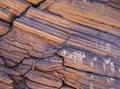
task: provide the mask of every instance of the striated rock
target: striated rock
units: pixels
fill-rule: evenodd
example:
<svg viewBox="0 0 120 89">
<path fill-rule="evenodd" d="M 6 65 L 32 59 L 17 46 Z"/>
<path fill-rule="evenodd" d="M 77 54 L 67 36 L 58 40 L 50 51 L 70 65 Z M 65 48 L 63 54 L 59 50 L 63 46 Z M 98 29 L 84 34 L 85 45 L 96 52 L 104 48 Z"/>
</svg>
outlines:
<svg viewBox="0 0 120 89">
<path fill-rule="evenodd" d="M 1 49 L 0 48 L 0 52 L 1 56 L 7 59 L 9 59 L 15 62 L 19 62 L 17 63 L 21 62 L 24 57 L 27 57 L 25 55 L 15 52 L 9 52 L 5 50 Z"/>
<path fill-rule="evenodd" d="M 59 89 L 75 89 L 73 88 L 68 86 L 64 86 Z"/>
<path fill-rule="evenodd" d="M 35 5 L 36 5 L 46 0 L 25 0 L 27 1 Z"/>
<path fill-rule="evenodd" d="M 9 25 L 8 24 L 1 21 L 0 22 L 0 35 L 2 35 L 8 32 L 9 28 Z M 0 14 L 0 16 L 1 16 L 1 15 Z"/>
<path fill-rule="evenodd" d="M 27 80 L 26 81 L 26 85 L 31 89 L 59 89 L 57 88 L 48 86 L 40 84 Z"/>
<path fill-rule="evenodd" d="M 1 72 L 0 70 L 0 82 L 7 84 L 12 84 L 13 82 L 5 72 Z"/>
<path fill-rule="evenodd" d="M 81 71 L 70 68 L 65 67 L 63 70 L 61 70 L 57 71 L 61 74 L 63 74 L 63 75 L 65 79 L 64 78 L 65 83 L 71 86 L 76 88 L 77 89 L 82 89 L 80 88 L 87 89 L 92 88 L 96 89 L 100 89 L 98 88 L 103 89 L 110 88 L 119 89 L 120 80 L 116 78 L 108 77 L 95 74 Z"/>
<path fill-rule="evenodd" d="M 9 85 L 1 83 L 0 84 L 0 89 L 14 89 L 13 86 L 14 85 Z"/>
<path fill-rule="evenodd" d="M 120 27 L 120 12 L 119 10 L 120 6 L 118 0 L 0 0 L 0 89 L 120 89 Z"/>
<path fill-rule="evenodd" d="M 6 66 L 9 67 L 14 67 L 17 63 L 12 61 L 8 59 L 4 59 L 5 63 Z"/>
<path fill-rule="evenodd" d="M 19 66 L 15 68 L 17 72 L 21 75 L 23 75 L 29 71 L 32 67 L 28 65 L 22 64 L 19 65 Z"/>
<path fill-rule="evenodd" d="M 55 55 L 56 51 L 57 53 L 57 48 L 51 47 L 53 48 L 49 48 L 43 52 L 43 57 L 46 58 L 44 57 L 49 57 Z"/>
<path fill-rule="evenodd" d="M 44 56 L 51 55 L 56 51 L 52 51 L 52 49 L 50 49 L 54 46 L 52 46 L 46 41 L 40 37 L 32 33 L 29 33 L 23 30 L 16 28 L 14 28 L 12 32 L 8 33 L 3 39 L 2 37 L 1 46 L 0 45 L 1 49 L 5 49 L 6 48 L 7 50 L 11 50 L 12 51 L 13 49 L 13 53 L 10 55 L 13 55 L 15 51 L 15 54 L 19 54 L 21 55 L 20 57 L 22 58 L 19 58 L 19 60 L 25 58 L 23 57 L 27 57 L 28 55 L 38 58 L 42 58 Z M 51 50 L 51 52 L 46 52 L 46 50 Z M 10 47 L 8 46 L 6 45 L 10 45 Z M 3 53 L 3 52 L 1 54 L 5 55 Z M 19 56 L 19 55 L 17 56 L 18 58 Z M 6 54 L 8 54 L 7 52 Z"/>
<path fill-rule="evenodd" d="M 59 0 L 57 1 L 51 5 L 51 6 L 47 9 L 53 13 L 57 14 L 71 21 L 81 24 L 91 27 L 107 32 L 115 35 L 120 36 L 119 32 L 117 31 L 120 31 L 119 29 L 120 25 L 119 15 L 120 15 L 119 11 L 116 11 L 112 8 L 103 4 L 95 2 L 93 3 L 91 3 L 87 1 L 84 2 L 83 0 L 82 1 L 76 0 L 71 0 L 61 1 Z"/>
<path fill-rule="evenodd" d="M 8 22 L 12 21 L 15 17 L 14 18 L 14 14 L 11 13 L 10 10 L 2 7 L 0 7 L 0 15 L 1 13 L 0 18 L 1 19 Z"/>
<path fill-rule="evenodd" d="M 11 75 L 19 76 L 20 74 L 17 72 L 12 68 L 7 68 L 3 66 L 0 66 L 0 71 L 4 72 Z"/>
<path fill-rule="evenodd" d="M 10 76 L 14 82 L 15 86 L 17 83 L 17 85 L 22 81 L 23 77 L 18 75 L 10 75 Z"/>
<path fill-rule="evenodd" d="M 30 4 L 23 0 L 1 0 L 0 3 L 0 10 L 1 16 L 0 14 L 0 19 L 4 20 L 8 22 L 11 22 L 14 18 L 15 16 L 19 16 L 28 8 Z"/>
<path fill-rule="evenodd" d="M 55 0 L 46 0 L 44 3 L 40 4 L 40 9 L 43 10 L 47 9 L 47 8 L 55 2 Z"/>
<path fill-rule="evenodd" d="M 31 70 L 33 71 L 28 72 L 25 76 L 30 80 L 41 84 L 53 87 L 60 88 L 62 86 L 62 82 L 59 78 L 55 77 L 53 73 L 52 72 L 46 73 L 35 70 Z"/>
<path fill-rule="evenodd" d="M 34 62 L 36 62 L 40 59 L 29 58 L 25 58 L 22 63 L 26 65 L 32 66 Z"/>
<path fill-rule="evenodd" d="M 1 57 L 0 58 L 0 65 L 4 65 L 5 63 Z"/>
<path fill-rule="evenodd" d="M 62 68 L 63 61 L 61 57 L 56 56 L 52 56 L 54 57 L 44 59 L 42 60 L 37 61 L 35 67 L 36 65 L 36 69 L 43 71 L 51 71 L 58 70 Z"/>
<path fill-rule="evenodd" d="M 107 56 L 105 55 L 109 56 L 112 56 L 116 58 L 120 58 L 120 51 L 119 46 L 117 46 L 109 42 L 104 41 L 104 40 L 89 36 L 82 34 L 78 35 L 80 36 L 71 36 L 70 39 L 65 43 L 72 46 L 80 47 L 78 48 L 83 48 L 90 51 L 94 52 L 98 54 L 101 54 Z"/>
<path fill-rule="evenodd" d="M 9 59 L 13 61 L 19 63 L 17 62 L 21 62 L 23 58 L 28 56 L 27 53 L 28 52 L 15 46 L 11 45 L 10 44 L 5 42 L 6 41 L 1 40 L 3 41 L 0 41 L 0 52 L 1 56 L 7 59 Z"/>
<path fill-rule="evenodd" d="M 15 20 L 14 25 L 16 27 L 20 28 L 22 30 L 26 30 L 24 31 L 30 32 L 43 37 L 50 40 L 54 41 L 58 43 L 62 43 L 67 39 L 69 35 L 66 33 L 59 30 L 55 29 L 51 27 L 49 27 L 43 24 L 41 24 L 28 18 L 22 17 L 20 18 Z M 34 24 L 33 26 L 31 25 Z"/>
<path fill-rule="evenodd" d="M 88 51 L 87 51 L 80 49 L 72 48 L 68 47 L 64 47 L 63 49 L 58 52 L 59 55 L 64 57 L 64 65 L 67 66 L 80 70 L 94 73 L 102 75 L 104 75 L 112 77 L 120 78 L 119 71 L 119 66 L 120 66 L 119 62 L 119 58 L 113 58 L 109 56 L 107 56 L 97 55 Z"/>
<path fill-rule="evenodd" d="M 95 29 L 81 25 L 82 24 L 77 24 L 62 17 L 52 14 L 51 13 L 39 10 L 39 8 L 32 8 L 32 7 L 26 12 L 25 16 L 36 21 L 40 23 L 47 24 L 45 25 L 50 26 L 60 30 L 68 33 L 72 35 L 76 35 L 80 36 L 81 34 L 79 33 L 86 33 L 84 34 L 86 37 L 91 36 L 94 38 L 95 38 L 99 39 L 98 38 L 102 40 L 104 40 L 113 44 L 120 46 L 120 38 L 116 36 L 106 33 L 100 30 Z"/>
<path fill-rule="evenodd" d="M 11 78 L 4 72 L 1 72 L 0 70 L 0 89 L 13 89 L 13 82 Z"/>
</svg>

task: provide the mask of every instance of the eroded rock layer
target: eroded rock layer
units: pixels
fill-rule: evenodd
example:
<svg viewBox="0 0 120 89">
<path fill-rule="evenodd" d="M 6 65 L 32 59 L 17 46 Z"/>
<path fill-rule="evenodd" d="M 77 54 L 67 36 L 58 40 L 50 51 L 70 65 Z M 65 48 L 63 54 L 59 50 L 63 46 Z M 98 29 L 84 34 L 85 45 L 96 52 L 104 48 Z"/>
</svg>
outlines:
<svg viewBox="0 0 120 89">
<path fill-rule="evenodd" d="M 0 89 L 120 89 L 120 28 L 120 4 L 119 0 L 0 0 Z"/>
</svg>

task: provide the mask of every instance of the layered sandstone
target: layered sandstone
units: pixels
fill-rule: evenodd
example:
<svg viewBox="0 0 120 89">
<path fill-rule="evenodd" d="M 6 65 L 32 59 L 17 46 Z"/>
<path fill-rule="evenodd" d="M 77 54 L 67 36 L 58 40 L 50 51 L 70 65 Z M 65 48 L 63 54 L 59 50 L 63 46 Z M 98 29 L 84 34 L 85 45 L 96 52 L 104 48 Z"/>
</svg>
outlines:
<svg viewBox="0 0 120 89">
<path fill-rule="evenodd" d="M 0 0 L 0 89 L 120 89 L 120 27 L 120 6 L 119 1 L 111 0 L 49 0 Z"/>
</svg>

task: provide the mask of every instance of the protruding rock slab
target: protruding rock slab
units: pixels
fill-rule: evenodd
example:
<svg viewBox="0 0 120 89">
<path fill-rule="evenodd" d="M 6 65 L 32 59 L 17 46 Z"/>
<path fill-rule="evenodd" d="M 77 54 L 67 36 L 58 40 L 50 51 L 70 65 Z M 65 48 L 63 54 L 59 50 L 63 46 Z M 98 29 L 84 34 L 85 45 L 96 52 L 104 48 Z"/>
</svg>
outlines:
<svg viewBox="0 0 120 89">
<path fill-rule="evenodd" d="M 38 83 L 49 86 L 59 88 L 62 86 L 62 82 L 59 78 L 55 77 L 53 72 L 45 73 L 35 70 L 33 70 L 29 72 L 26 74 L 26 77 L 30 80 L 35 82 Z"/>
<path fill-rule="evenodd" d="M 51 6 L 47 9 L 53 13 L 57 14 L 71 21 L 81 24 L 91 27 L 98 29 L 102 31 L 104 31 L 115 35 L 120 36 L 120 21 L 119 17 L 120 15 L 119 10 L 115 10 L 112 8 L 103 4 L 96 2 L 92 3 L 92 2 L 81 0 L 83 1 L 75 0 L 59 0 L 57 1 L 51 5 Z"/>
<path fill-rule="evenodd" d="M 40 9 L 43 10 L 47 9 L 47 8 L 55 2 L 55 0 L 46 0 L 44 3 L 40 4 Z"/>
<path fill-rule="evenodd" d="M 13 89 L 13 80 L 4 72 L 0 71 L 0 89 Z"/>
<path fill-rule="evenodd" d="M 0 12 L 1 16 L 0 14 L 0 19 L 4 20 L 5 21 L 10 22 L 16 17 L 14 16 L 19 16 L 28 8 L 30 4 L 23 0 L 1 0 L 0 3 Z"/>
<path fill-rule="evenodd" d="M 53 41 L 58 43 L 62 43 L 66 41 L 66 40 L 69 36 L 70 35 L 58 29 L 52 28 L 54 27 L 47 26 L 38 22 L 25 17 L 21 17 L 21 18 L 15 20 L 14 22 L 14 26 L 21 29 L 22 30 L 24 30 L 28 32 L 33 33 L 39 36 L 43 36 L 42 37 Z"/>
<path fill-rule="evenodd" d="M 36 5 L 46 0 L 25 0 L 27 1 L 35 5 Z"/>
<path fill-rule="evenodd" d="M 64 65 L 67 66 L 78 69 L 79 70 L 90 72 L 102 75 L 113 77 L 120 78 L 120 63 L 119 65 L 120 60 L 119 58 L 115 58 L 108 56 L 97 55 L 93 53 L 89 52 L 91 51 L 86 51 L 81 49 L 77 49 L 72 47 L 73 48 L 69 47 L 65 47 L 57 53 L 59 54 L 59 55 L 63 57 L 64 57 Z"/>
<path fill-rule="evenodd" d="M 66 45 L 70 45 L 74 47 L 82 48 L 88 50 L 97 54 L 101 54 L 107 56 L 111 56 L 116 58 L 120 58 L 120 46 L 118 46 L 112 43 L 96 37 L 83 34 L 80 33 L 78 36 L 74 35 L 69 38 L 66 42 Z"/>
<path fill-rule="evenodd" d="M 76 89 L 71 87 L 64 85 L 66 86 L 64 86 L 59 89 Z"/>
<path fill-rule="evenodd" d="M 96 89 L 100 89 L 98 88 L 103 89 L 111 88 L 118 89 L 120 88 L 119 83 L 120 85 L 120 80 L 117 78 L 113 78 L 99 75 L 91 73 L 81 71 L 70 68 L 64 67 L 66 68 L 62 68 L 64 69 L 62 70 L 57 71 L 60 73 L 58 74 L 63 74 L 64 78 L 64 82 L 69 85 L 75 88 L 75 89 L 79 89 L 83 88 L 84 89 L 89 89 L 91 88 Z"/>
<path fill-rule="evenodd" d="M 30 81 L 31 80 L 26 80 L 26 85 L 31 89 L 59 89 L 57 88 L 56 88 L 44 85 Z"/>
<path fill-rule="evenodd" d="M 9 25 L 8 24 L 1 21 L 0 22 L 0 35 L 2 35 L 8 32 L 9 28 Z M 0 14 L 0 16 L 1 16 L 1 15 Z"/>
<path fill-rule="evenodd" d="M 75 23 L 64 18 L 50 13 L 48 12 L 42 11 L 38 8 L 34 8 L 32 7 L 26 12 L 25 16 L 31 19 L 40 22 L 38 23 L 42 23 L 55 28 L 68 33 L 74 35 L 72 34 L 76 35 L 80 35 L 78 34 L 83 33 L 88 34 L 85 36 L 89 35 L 95 37 L 93 38 L 97 37 L 97 38 L 105 40 L 112 43 L 120 46 L 120 37 L 115 36 L 108 33 L 106 33 L 100 30 L 95 29 L 85 26 L 84 26 L 80 24 Z"/>
<path fill-rule="evenodd" d="M 42 60 L 37 61 L 36 64 L 36 69 L 43 71 L 53 71 L 58 70 L 62 68 L 63 62 L 62 58 L 57 56 L 52 56 L 54 57 L 44 59 Z"/>
</svg>

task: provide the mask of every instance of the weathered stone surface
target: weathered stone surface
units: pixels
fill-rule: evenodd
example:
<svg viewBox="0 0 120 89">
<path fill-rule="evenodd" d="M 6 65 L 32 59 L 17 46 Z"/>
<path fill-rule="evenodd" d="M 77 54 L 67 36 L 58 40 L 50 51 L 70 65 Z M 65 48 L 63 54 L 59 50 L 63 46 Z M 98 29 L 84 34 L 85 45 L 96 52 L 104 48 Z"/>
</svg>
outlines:
<svg viewBox="0 0 120 89">
<path fill-rule="evenodd" d="M 94 52 L 98 54 L 101 54 L 107 56 L 105 55 L 109 56 L 112 56 L 118 58 L 120 58 L 120 51 L 119 46 L 117 46 L 113 44 L 110 42 L 105 41 L 101 39 L 86 35 L 82 34 L 79 34 L 79 36 L 74 35 L 70 37 L 70 39 L 65 43 L 72 46 L 74 46 L 88 50 Z"/>
<path fill-rule="evenodd" d="M 119 29 L 120 25 L 119 15 L 120 15 L 119 11 L 120 10 L 116 11 L 112 8 L 97 2 L 91 3 L 87 1 L 81 0 L 83 1 L 75 0 L 67 0 L 63 1 L 63 0 L 62 1 L 58 0 L 49 7 L 48 10 L 56 14 L 58 14 L 71 21 L 81 24 L 91 27 L 107 32 L 115 35 L 120 36 L 120 32 L 117 31 L 120 31 Z M 98 12 L 99 10 L 99 14 Z M 95 7 L 97 8 L 94 8 Z"/>
<path fill-rule="evenodd" d="M 4 57 L 5 65 L 8 67 L 14 67 L 17 63 L 12 61 L 8 59 L 5 59 Z"/>
<path fill-rule="evenodd" d="M 120 13 L 119 9 L 120 7 L 119 2 L 118 4 L 112 0 L 0 0 L 0 89 L 120 89 L 120 28 L 120 21 L 119 17 Z"/>
<path fill-rule="evenodd" d="M 62 82 L 59 78 L 55 77 L 53 73 L 52 72 L 46 73 L 45 73 L 35 70 L 28 72 L 25 76 L 30 80 L 41 84 L 53 87 L 60 88 L 62 86 Z"/>
<path fill-rule="evenodd" d="M 27 1 L 35 5 L 36 5 L 44 1 L 45 0 L 25 0 Z"/>
<path fill-rule="evenodd" d="M 11 78 L 4 72 L 0 71 L 0 89 L 13 89 L 13 82 Z"/>
<path fill-rule="evenodd" d="M 46 0 L 44 3 L 40 4 L 40 9 L 43 10 L 47 9 L 47 8 L 55 2 L 55 0 Z"/>
<path fill-rule="evenodd" d="M 34 61 L 38 61 L 39 59 L 30 58 L 26 58 L 22 60 L 24 61 L 22 63 L 26 65 L 32 66 L 34 62 Z"/>
<path fill-rule="evenodd" d="M 74 35 L 72 34 L 77 35 L 79 35 L 77 36 L 82 35 L 79 33 L 86 33 L 84 34 L 87 38 L 89 35 L 95 38 L 97 37 L 98 38 L 102 40 L 104 40 L 113 44 L 120 46 L 120 38 L 116 36 L 103 32 L 99 30 L 84 26 L 80 24 L 77 24 L 71 21 L 67 20 L 64 18 L 50 13 L 43 11 L 42 11 L 37 8 L 30 8 L 25 15 L 27 17 L 34 20 L 40 22 L 38 23 L 42 23 L 50 26 L 60 30 L 68 33 Z M 85 35 L 86 34 L 88 35 Z"/>
<path fill-rule="evenodd" d="M 29 70 L 33 67 L 28 65 L 22 64 L 19 65 L 19 66 L 15 68 L 17 72 L 21 75 L 23 75 L 29 71 Z"/>
<path fill-rule="evenodd" d="M 44 85 L 33 82 L 29 80 L 26 80 L 26 82 L 27 86 L 31 89 L 59 89 L 57 88 L 56 88 Z"/>
<path fill-rule="evenodd" d="M 1 16 L 0 14 L 0 19 L 4 20 L 8 22 L 11 22 L 14 18 L 15 16 L 19 16 L 28 8 L 30 4 L 23 0 L 1 0 L 0 3 L 0 12 Z"/>
<path fill-rule="evenodd" d="M 64 86 L 59 89 L 76 89 L 68 86 Z"/>
<path fill-rule="evenodd" d="M 12 68 L 7 68 L 3 66 L 0 66 L 0 71 L 4 72 L 11 75 L 19 76 L 20 74 L 17 72 Z"/>
<path fill-rule="evenodd" d="M 15 84 L 19 84 L 23 79 L 23 77 L 18 75 L 10 75 L 10 76 L 14 82 Z"/>
<path fill-rule="evenodd" d="M 12 84 L 13 82 L 5 72 L 1 72 L 0 70 L 0 82 L 2 82 L 6 84 Z"/>
<path fill-rule="evenodd" d="M 51 48 L 49 48 L 43 52 L 43 56 L 44 58 L 47 57 L 54 56 L 57 51 L 57 48 L 53 47 Z"/>
<path fill-rule="evenodd" d="M 2 41 L 0 43 L 1 56 L 6 57 L 4 58 L 10 59 L 10 57 L 12 61 L 19 62 L 25 57 L 27 57 L 29 55 L 37 58 L 41 58 L 47 56 L 52 55 L 54 54 L 56 50 L 55 51 L 53 47 L 53 51 L 51 48 L 54 46 L 51 46 L 48 42 L 43 40 L 43 39 L 40 38 L 42 37 L 37 36 L 34 34 L 28 33 L 19 29 L 15 28 L 14 28 L 12 32 L 8 33 L 3 39 L 2 37 Z M 47 52 L 46 52 L 47 50 L 51 50 Z M 5 54 L 7 55 L 9 56 L 5 56 Z M 32 34 L 32 38 L 31 36 Z M 7 52 L 8 51 L 10 52 Z"/>
<path fill-rule="evenodd" d="M 57 29 L 55 29 L 49 26 L 47 26 L 43 24 L 39 23 L 36 21 L 30 19 L 28 18 L 22 17 L 20 18 L 15 20 L 14 25 L 16 27 L 20 28 L 21 30 L 25 30 L 25 31 L 33 33 L 39 36 L 41 36 L 47 39 L 54 41 L 58 43 L 63 43 L 69 36 L 70 35 Z"/>
<path fill-rule="evenodd" d="M 58 70 L 62 68 L 63 61 L 61 57 L 55 56 L 54 56 L 50 58 L 46 58 L 42 60 L 37 61 L 35 67 L 36 65 L 36 69 L 38 69 L 42 71 L 51 71 Z"/>
<path fill-rule="evenodd" d="M 0 84 L 0 89 L 14 89 L 13 86 L 14 85 L 9 85 L 1 83 Z"/>
<path fill-rule="evenodd" d="M 0 58 L 0 65 L 4 65 L 5 63 L 1 57 Z"/>
<path fill-rule="evenodd" d="M 108 77 L 94 74 L 90 73 L 77 70 L 70 68 L 69 68 L 66 67 L 62 70 L 57 71 L 61 74 L 63 74 L 63 75 L 65 79 L 64 79 L 66 84 L 72 85 L 71 86 L 76 88 L 77 89 L 83 88 L 84 89 L 88 89 L 90 88 L 97 89 L 101 88 L 99 89 L 104 89 L 108 88 L 108 89 L 110 88 L 119 89 L 120 80 L 116 78 Z"/>
<path fill-rule="evenodd" d="M 106 75 L 112 77 L 120 78 L 119 71 L 120 73 L 119 68 L 120 64 L 119 63 L 119 58 L 117 59 L 118 58 L 113 58 L 109 56 L 95 55 L 97 54 L 91 53 L 88 51 L 87 51 L 80 49 L 72 48 L 68 47 L 64 47 L 63 49 L 58 52 L 58 54 L 64 57 L 64 65 L 67 66 L 78 69 L 84 71 L 95 73 L 102 75 Z"/>
<path fill-rule="evenodd" d="M 1 21 L 0 22 L 0 35 L 2 35 L 8 32 L 9 28 L 9 25 L 8 24 Z M 0 14 L 0 16 L 1 16 L 1 15 Z"/>
</svg>

